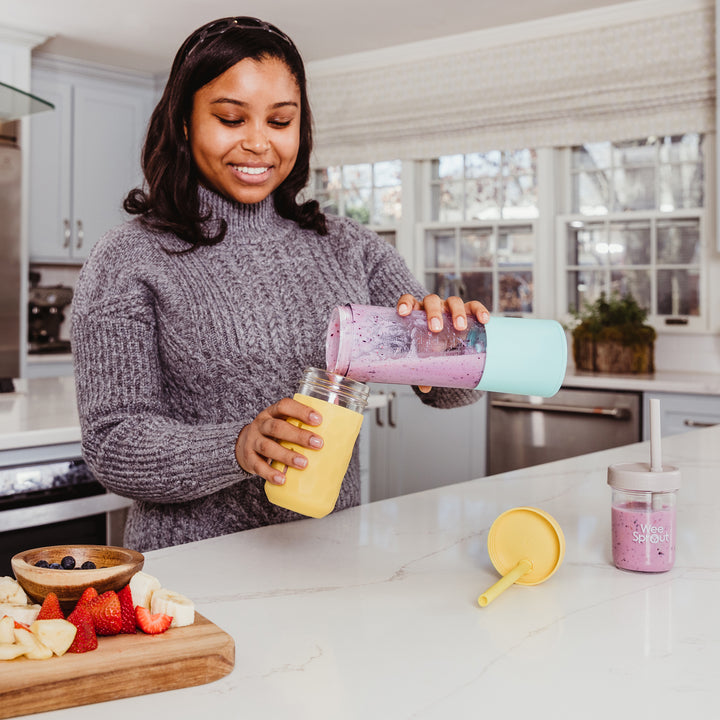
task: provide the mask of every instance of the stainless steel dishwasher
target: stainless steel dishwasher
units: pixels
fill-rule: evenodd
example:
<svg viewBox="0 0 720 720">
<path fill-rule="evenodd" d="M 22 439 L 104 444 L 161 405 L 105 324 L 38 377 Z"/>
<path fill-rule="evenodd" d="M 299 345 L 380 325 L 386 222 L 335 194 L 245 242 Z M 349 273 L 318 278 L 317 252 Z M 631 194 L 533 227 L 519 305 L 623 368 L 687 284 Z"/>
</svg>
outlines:
<svg viewBox="0 0 720 720">
<path fill-rule="evenodd" d="M 642 394 L 638 393 L 563 388 L 551 398 L 494 393 L 489 395 L 488 446 L 488 474 L 493 474 L 642 441 Z"/>
</svg>

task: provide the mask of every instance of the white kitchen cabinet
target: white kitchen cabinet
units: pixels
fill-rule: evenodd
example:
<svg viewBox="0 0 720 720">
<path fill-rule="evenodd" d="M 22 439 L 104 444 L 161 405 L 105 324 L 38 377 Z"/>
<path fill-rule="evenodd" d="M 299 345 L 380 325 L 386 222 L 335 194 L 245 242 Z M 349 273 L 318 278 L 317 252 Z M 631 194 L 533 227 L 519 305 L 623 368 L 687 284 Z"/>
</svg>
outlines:
<svg viewBox="0 0 720 720">
<path fill-rule="evenodd" d="M 473 405 L 450 409 L 439 409 L 423 405 L 410 387 L 397 385 L 373 385 L 373 392 L 384 393 L 388 398 L 387 406 L 365 414 L 370 447 L 369 500 L 374 501 L 465 481 L 485 475 L 486 459 L 486 395 Z"/>
<path fill-rule="evenodd" d="M 152 110 L 153 92 L 151 79 L 117 72 L 58 69 L 42 64 L 32 70 L 32 91 L 54 103 L 55 111 L 34 115 L 30 120 L 29 223 L 30 261 L 38 263 L 82 263 L 94 243 L 109 229 L 127 219 L 122 209 L 122 202 L 128 191 L 141 183 L 140 154 L 148 119 Z"/>
<path fill-rule="evenodd" d="M 660 400 L 661 432 L 663 436 L 678 434 L 694 429 L 720 424 L 720 396 L 667 393 L 644 393 L 643 404 L 643 439 L 648 441 L 650 437 L 649 416 L 649 402 L 652 397 Z"/>
</svg>

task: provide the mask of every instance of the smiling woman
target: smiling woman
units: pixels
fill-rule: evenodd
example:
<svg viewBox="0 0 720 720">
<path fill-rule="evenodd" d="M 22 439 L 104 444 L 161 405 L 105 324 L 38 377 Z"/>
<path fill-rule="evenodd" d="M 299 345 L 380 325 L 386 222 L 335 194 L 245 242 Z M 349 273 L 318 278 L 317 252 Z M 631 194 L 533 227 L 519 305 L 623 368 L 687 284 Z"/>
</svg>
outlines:
<svg viewBox="0 0 720 720">
<path fill-rule="evenodd" d="M 142 156 L 145 185 L 126 196 L 125 209 L 137 217 L 106 234 L 96 245 L 83 269 L 74 296 L 72 339 L 83 454 L 95 477 L 109 489 L 134 501 L 127 520 L 124 543 L 141 552 L 301 517 L 269 501 L 264 486 L 285 484 L 285 467 L 298 472 L 310 465 L 334 428 L 323 428 L 320 411 L 291 397 L 306 367 L 324 368 L 326 328 L 333 308 L 348 303 L 393 306 L 407 315 L 412 309 L 426 309 L 429 322 L 442 327 L 442 311 L 451 311 L 453 325 L 459 328 L 470 311 L 480 319 L 485 309 L 480 303 L 428 296 L 394 248 L 355 221 L 323 214 L 315 200 L 297 201 L 308 180 L 313 133 L 303 63 L 294 43 L 277 28 L 254 18 L 226 18 L 197 29 L 178 51 L 163 95 L 152 116 Z M 428 405 L 451 407 L 474 402 L 479 392 L 442 388 L 416 394 Z M 334 510 L 357 504 L 360 499 L 359 454 L 354 451 Z"/>
</svg>

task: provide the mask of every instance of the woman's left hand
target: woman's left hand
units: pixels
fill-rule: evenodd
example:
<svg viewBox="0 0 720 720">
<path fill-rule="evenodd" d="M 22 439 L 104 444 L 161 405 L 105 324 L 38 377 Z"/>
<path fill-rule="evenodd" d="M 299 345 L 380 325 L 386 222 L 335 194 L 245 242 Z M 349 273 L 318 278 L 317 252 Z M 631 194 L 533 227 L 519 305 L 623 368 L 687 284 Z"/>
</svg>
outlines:
<svg viewBox="0 0 720 720">
<path fill-rule="evenodd" d="M 487 323 L 490 319 L 489 311 L 482 303 L 476 300 L 465 302 L 458 296 L 450 296 L 445 301 L 435 294 L 430 294 L 424 297 L 422 301 L 418 301 L 412 294 L 406 293 L 401 296 L 396 305 L 398 314 L 405 317 L 415 310 L 422 310 L 426 312 L 428 320 L 428 329 L 432 332 L 438 333 L 443 329 L 445 313 L 451 315 L 454 328 L 458 331 L 464 331 L 467 327 L 467 315 L 471 315 L 483 324 Z M 422 392 L 429 392 L 431 386 L 418 386 Z"/>
</svg>

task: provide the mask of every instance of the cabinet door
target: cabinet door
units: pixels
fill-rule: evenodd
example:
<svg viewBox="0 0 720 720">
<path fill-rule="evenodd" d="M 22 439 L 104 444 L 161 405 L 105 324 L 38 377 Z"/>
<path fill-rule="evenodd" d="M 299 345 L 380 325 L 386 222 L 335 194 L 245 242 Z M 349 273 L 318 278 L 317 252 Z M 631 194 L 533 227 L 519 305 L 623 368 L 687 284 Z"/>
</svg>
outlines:
<svg viewBox="0 0 720 720">
<path fill-rule="evenodd" d="M 643 435 L 644 440 L 650 440 L 649 417 L 649 399 L 654 398 L 660 399 L 661 435 L 667 436 L 714 425 L 720 424 L 720 396 L 665 393 L 645 393 L 643 402 L 644 406 Z"/>
<path fill-rule="evenodd" d="M 473 405 L 450 409 L 438 409 L 423 405 L 410 387 L 386 385 L 382 388 L 389 398 L 388 407 L 378 412 L 372 423 L 370 433 L 371 453 L 370 500 L 378 500 L 470 480 L 485 475 L 486 435 L 486 396 Z"/>
<path fill-rule="evenodd" d="M 71 237 L 71 189 L 70 185 L 72 106 L 72 89 L 71 85 L 33 73 L 32 89 L 39 96 L 47 99 L 54 104 L 56 109 L 33 115 L 30 119 L 29 206 L 29 243 L 31 260 L 63 261 L 69 257 Z"/>
<path fill-rule="evenodd" d="M 73 191 L 73 239 L 71 257 L 82 260 L 87 256 L 92 246 L 105 232 L 129 218 L 122 209 L 123 201 L 129 190 L 141 183 L 140 155 L 148 114 L 149 95 L 141 91 L 126 90 L 122 87 L 100 87 L 77 84 L 74 89 L 73 155 L 72 187 Z"/>
</svg>

